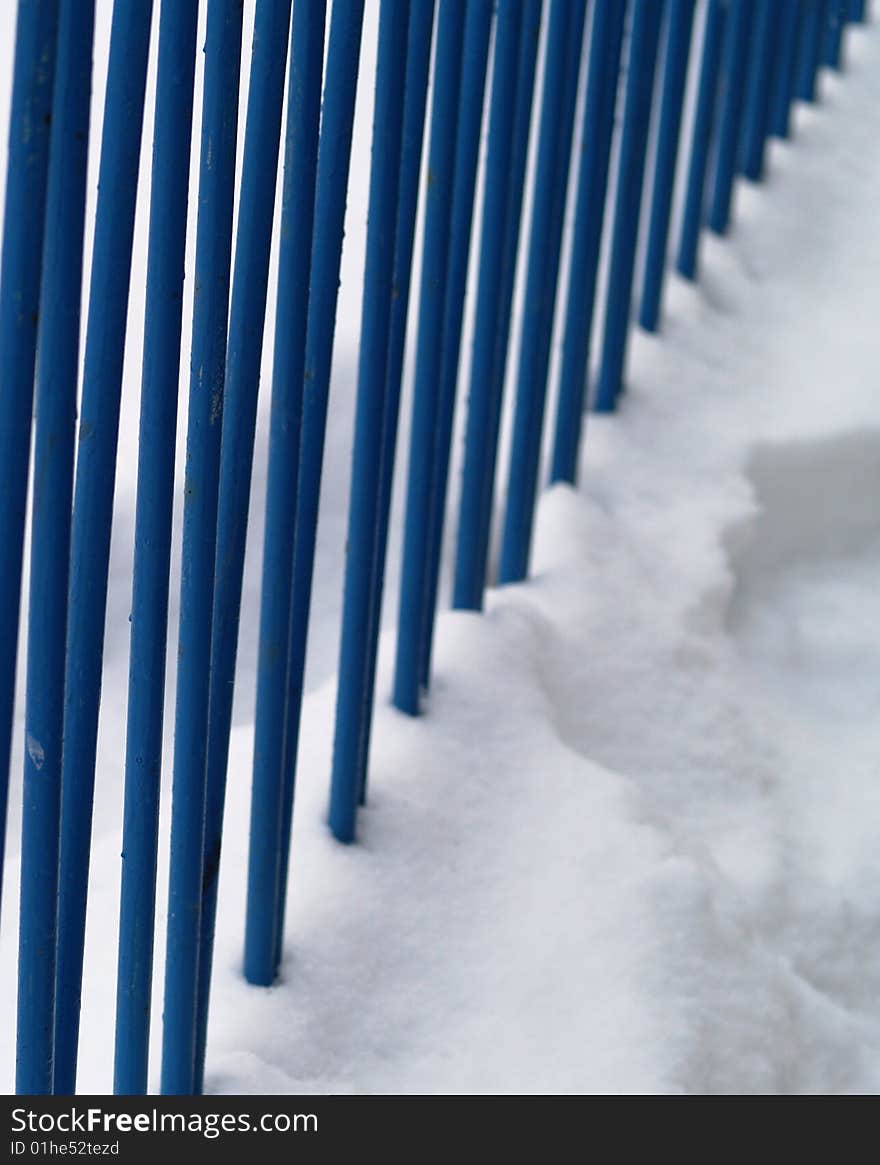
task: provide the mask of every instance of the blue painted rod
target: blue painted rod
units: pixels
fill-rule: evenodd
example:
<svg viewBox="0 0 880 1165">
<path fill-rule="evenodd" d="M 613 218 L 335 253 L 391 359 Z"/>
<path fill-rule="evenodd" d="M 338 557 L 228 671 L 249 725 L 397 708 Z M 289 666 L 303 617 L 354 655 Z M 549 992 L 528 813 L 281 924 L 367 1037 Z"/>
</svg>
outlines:
<svg viewBox="0 0 880 1165">
<path fill-rule="evenodd" d="M 843 71 L 843 49 L 844 31 L 847 20 L 847 6 L 848 0 L 830 0 L 830 9 L 824 49 L 824 63 L 837 71 Z"/>
<path fill-rule="evenodd" d="M 663 5 L 655 0 L 636 0 L 634 12 L 618 173 L 608 287 L 606 296 L 603 346 L 595 402 L 596 412 L 614 411 L 623 385 L 640 214 L 655 73 Z"/>
<path fill-rule="evenodd" d="M 700 235 L 703 223 L 707 170 L 719 90 L 720 66 L 727 7 L 726 0 L 709 0 L 705 23 L 701 68 L 694 117 L 693 135 L 677 264 L 679 273 L 686 278 L 693 280 L 697 277 Z"/>
<path fill-rule="evenodd" d="M 694 17 L 694 0 L 671 0 L 664 69 L 663 92 L 657 140 L 652 199 L 640 317 L 641 326 L 648 332 L 656 332 L 659 323 L 664 274 L 666 266 L 669 228 L 682 123 L 682 115 Z"/>
<path fill-rule="evenodd" d="M 781 0 L 780 25 L 780 45 L 771 101 L 771 120 L 770 131 L 776 138 L 787 139 L 790 133 L 790 113 L 796 85 L 796 68 L 804 9 L 803 0 Z"/>
<path fill-rule="evenodd" d="M 797 68 L 796 93 L 799 99 L 811 104 L 817 102 L 817 79 L 824 46 L 828 12 L 828 0 L 805 0 L 806 6 L 801 32 Z"/>
<path fill-rule="evenodd" d="M 358 767 L 369 644 L 373 568 L 381 486 L 382 435 L 388 379 L 388 361 L 405 90 L 407 41 L 409 12 L 408 0 L 383 0 L 380 8 L 368 222 L 354 443 L 350 499 L 335 732 L 328 821 L 335 839 L 346 844 L 354 841 L 360 780 Z"/>
<path fill-rule="evenodd" d="M 773 72 L 779 53 L 780 19 L 782 11 L 778 0 L 758 0 L 758 6 L 751 66 L 748 77 L 744 121 L 742 172 L 751 181 L 760 181 L 764 175 L 766 145 L 769 126 Z"/>
<path fill-rule="evenodd" d="M 428 559 L 423 602 L 419 656 L 420 682 L 426 690 L 429 686 L 445 516 L 447 503 L 448 481 L 473 217 L 477 170 L 493 5 L 490 0 L 470 0 L 467 10 L 457 137 L 449 263 L 444 312 L 443 343 L 432 478 L 427 518 L 428 530 Z"/>
<path fill-rule="evenodd" d="M 65 658 L 71 507 L 75 427 L 94 16 L 93 0 L 62 0 L 59 16 L 57 66 L 53 103 L 38 346 L 28 637 L 22 842 L 17 1065 L 17 1091 L 47 1093 L 53 1090 L 53 1029 Z"/>
<path fill-rule="evenodd" d="M 256 7 L 238 221 L 224 390 L 212 639 L 206 789 L 206 807 L 199 963 L 199 1004 L 195 1057 L 195 1092 L 202 1093 L 229 744 L 261 362 L 289 32 L 291 0 L 260 0 Z"/>
<path fill-rule="evenodd" d="M 582 136 L 580 163 L 556 422 L 550 481 L 576 482 L 589 367 L 590 349 L 601 241 L 605 217 L 610 159 L 619 79 L 625 8 L 621 0 L 599 0 L 595 8 L 591 39 L 588 84 Z"/>
<path fill-rule="evenodd" d="M 287 682 L 287 652 L 293 568 L 294 522 L 299 457 L 308 310 L 326 10 L 324 0 L 294 4 L 291 34 L 289 94 L 286 133 L 273 368 L 257 684 L 251 832 L 254 837 L 276 836 L 279 829 Z M 247 921 L 244 964 L 246 977 L 252 982 L 272 982 L 275 963 L 275 899 L 277 891 L 279 845 L 253 844 L 250 850 Z M 219 735 L 214 731 L 209 742 L 212 756 Z M 223 762 L 228 754 L 228 735 L 224 743 Z"/>
<path fill-rule="evenodd" d="M 245 974 L 250 982 L 266 984 L 274 979 L 281 957 L 299 728 L 330 378 L 363 17 L 363 0 L 333 6 L 331 17 L 317 171 L 305 367 L 302 424 L 295 518 L 294 574 L 287 647 L 288 663 L 287 701 L 284 724 L 284 752 L 273 816 L 259 818 L 252 808 Z M 265 846 L 267 867 L 275 872 L 274 893 L 257 897 L 253 883 L 254 851 Z M 253 957 L 251 934 L 273 935 L 273 951 L 263 946 L 264 963 Z"/>
<path fill-rule="evenodd" d="M 739 155 L 747 70 L 754 12 L 754 0 L 732 0 L 727 30 L 723 69 L 726 83 L 720 119 L 716 155 L 714 187 L 709 216 L 709 227 L 719 235 L 725 234 L 729 226 L 734 182 Z"/>
<path fill-rule="evenodd" d="M 202 124 L 191 371 L 185 477 L 170 865 L 161 1085 L 164 1094 L 192 1094 L 195 1086 L 194 1070 L 206 799 L 206 757 L 219 468 L 226 351 L 242 25 L 241 0 L 210 0 L 208 6 Z"/>
<path fill-rule="evenodd" d="M 49 141 L 58 31 L 58 0 L 19 0 L 16 27 L 0 274 L 0 543 L 5 549 L 4 569 L 0 572 L 0 882 L 4 863 L 12 723 L 13 719 L 24 536 L 33 405 L 34 377 L 48 171 Z"/>
<path fill-rule="evenodd" d="M 152 0 L 116 0 L 113 12 L 103 125 L 81 404 L 72 527 L 63 752 L 58 958 L 56 975 L 55 1090 L 71 1094 L 75 1084 L 99 706 L 100 701 L 109 560 L 121 391 L 145 87 L 152 12 Z"/>
<path fill-rule="evenodd" d="M 114 1090 L 117 1094 L 146 1094 L 147 1084 L 155 915 L 159 799 L 161 774 L 170 556 L 186 233 L 198 0 L 163 0 L 160 18 L 145 311 L 129 673 L 115 1053 Z"/>
<path fill-rule="evenodd" d="M 358 756 L 359 803 L 365 803 L 378 645 L 381 621 L 391 502 L 393 485 L 413 253 L 435 4 L 434 0 L 413 0 L 410 11 L 407 50 L 407 65 L 393 281 L 394 294 L 391 307 L 387 384 L 382 436 L 380 497 L 371 585 L 372 589 L 362 726 Z"/>
<path fill-rule="evenodd" d="M 462 53 L 466 7 L 462 0 L 443 0 L 440 7 L 435 57 L 428 168 L 430 177 L 425 198 L 425 219 L 411 435 L 404 526 L 404 538 L 393 699 L 399 710 L 417 716 L 419 708 L 420 655 L 429 548 L 428 518 L 433 475 L 433 456 L 438 409 L 455 164 L 455 149 L 462 70 Z"/>
<path fill-rule="evenodd" d="M 477 311 L 466 433 L 452 607 L 473 610 L 482 609 L 495 482 L 498 442 L 519 241 L 541 19 L 542 0 L 528 0 L 523 7 L 514 94 L 508 94 L 504 74 L 495 79 L 501 52 L 496 48 L 483 220 Z M 501 131 L 509 112 L 513 115 L 509 148 L 505 146 Z M 504 215 L 503 236 L 494 229 Z"/>
<path fill-rule="evenodd" d="M 512 445 L 508 475 L 507 498 L 498 580 L 506 584 L 526 578 L 535 509 L 550 353 L 560 262 L 562 237 L 586 9 L 585 3 L 554 0 L 550 12 L 530 240 L 524 310 L 525 321 L 519 362 Z"/>
</svg>

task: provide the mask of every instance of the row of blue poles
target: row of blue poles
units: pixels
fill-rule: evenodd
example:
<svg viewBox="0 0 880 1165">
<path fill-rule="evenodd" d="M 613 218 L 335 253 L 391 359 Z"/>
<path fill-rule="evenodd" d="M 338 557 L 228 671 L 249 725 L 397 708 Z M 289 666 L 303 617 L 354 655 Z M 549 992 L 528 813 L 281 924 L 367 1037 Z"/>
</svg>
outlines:
<svg viewBox="0 0 880 1165">
<path fill-rule="evenodd" d="M 509 583 L 526 577 L 534 519 L 569 185 L 575 194 L 551 480 L 575 481 L 588 377 L 623 54 L 626 62 L 596 408 L 612 410 L 623 387 L 654 106 L 659 108 L 639 322 L 650 332 L 659 326 L 696 6 L 695 0 L 382 0 L 347 565 L 329 823 L 336 837 L 350 843 L 364 801 L 430 61 L 435 63 L 394 703 L 415 715 L 429 683 L 484 108 L 489 128 L 453 605 L 481 609 L 485 583 L 518 256 L 523 262 L 525 326 L 515 375 L 513 433 L 498 578 Z M 282 952 L 305 658 L 363 8 L 362 0 L 333 4 L 324 73 L 325 5 L 258 0 L 233 271 L 233 212 L 243 10 L 237 0 L 208 0 L 184 521 L 164 1020 L 162 1091 L 202 1091 L 233 690 L 285 75 L 289 74 L 257 702 L 244 974 L 252 983 L 271 984 Z M 0 302 L 0 533 L 21 549 L 25 521 L 30 423 L 36 400 L 26 684 L 17 1090 L 73 1092 L 75 1082 L 103 643 L 123 359 L 152 2 L 114 0 L 75 475 L 74 449 L 94 4 L 19 0 Z M 115 1090 L 142 1093 L 147 1086 L 175 435 L 194 78 L 197 0 L 161 0 L 133 582 Z M 842 64 L 843 32 L 865 6 L 840 0 L 708 0 L 703 29 L 678 269 L 693 279 L 706 209 L 719 234 L 729 226 L 736 174 L 761 180 L 768 135 L 787 136 L 793 99 L 816 100 L 818 68 Z M 1 807 L 5 816 L 20 590 L 21 554 L 0 579 L 4 636 L 0 661 Z M 529 246 L 520 243 L 540 31 L 546 27 Z M 583 90 L 580 158 L 570 177 L 578 95 Z"/>
<path fill-rule="evenodd" d="M 811 93 L 828 34 L 832 63 L 839 64 L 843 26 L 865 14 L 815 0 L 708 0 L 698 27 L 696 0 L 634 1 L 597 0 L 592 7 L 582 126 L 583 145 L 577 177 L 550 480 L 575 482 L 578 469 L 623 49 L 627 52 L 600 361 L 593 407 L 611 412 L 622 394 L 650 143 L 654 141 L 639 321 L 649 333 L 659 329 L 678 170 L 683 161 L 682 125 L 696 26 L 702 32 L 702 58 L 694 83 L 694 113 L 678 250 L 678 268 L 688 279 L 696 278 L 699 236 L 706 222 L 720 235 L 730 226 L 736 175 L 762 179 L 767 144 L 798 91 L 793 62 L 809 61 Z M 434 99 L 447 115 L 432 134 L 405 529 L 393 700 L 400 711 L 416 715 L 429 679 L 465 281 L 455 232 L 468 241 L 473 198 L 467 136 L 478 117 L 470 103 L 482 87 L 486 64 L 467 48 L 477 5 L 462 13 L 452 4 L 440 6 Z M 452 606 L 479 611 L 485 587 L 501 412 L 537 46 L 540 5 L 507 7 L 502 0 L 497 7 L 471 385 L 466 426 Z M 547 13 L 544 94 L 536 148 L 531 240 L 525 259 L 525 327 L 519 359 L 509 472 L 498 576 L 503 583 L 526 577 L 535 509 L 573 125 L 585 14 L 578 4 L 553 4 Z M 352 491 L 329 826 L 339 841 L 354 840 L 358 805 L 364 801 L 377 652 L 362 628 L 376 636 L 384 575 L 385 535 L 376 549 L 372 535 L 379 457 L 373 446 L 381 431 L 381 391 L 363 370 Z M 454 58 L 446 39 L 455 20 L 463 49 Z"/>
</svg>

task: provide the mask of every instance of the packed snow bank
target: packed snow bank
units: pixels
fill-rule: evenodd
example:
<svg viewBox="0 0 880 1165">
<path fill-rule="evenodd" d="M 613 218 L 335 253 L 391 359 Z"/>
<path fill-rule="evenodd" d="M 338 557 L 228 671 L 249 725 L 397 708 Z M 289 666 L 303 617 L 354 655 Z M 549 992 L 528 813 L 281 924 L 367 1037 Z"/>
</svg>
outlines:
<svg viewBox="0 0 880 1165">
<path fill-rule="evenodd" d="M 589 419 L 580 490 L 553 488 L 541 501 L 531 582 L 491 593 L 485 616 L 445 613 L 439 622 L 434 683 L 426 716 L 410 721 L 382 703 L 377 712 L 369 798 L 355 847 L 336 846 L 324 826 L 335 696 L 332 678 L 306 700 L 283 976 L 273 990 L 250 989 L 240 977 L 253 730 L 240 723 L 233 738 L 207 1085 L 212 1091 L 736 1091 L 874 1090 L 880 1087 L 880 1021 L 876 941 L 880 934 L 880 802 L 875 722 L 878 692 L 880 517 L 876 486 L 880 451 L 880 337 L 874 321 L 880 270 L 878 115 L 880 111 L 880 39 L 873 28 L 852 35 L 847 80 L 825 79 L 823 107 L 798 113 L 796 141 L 772 150 L 767 184 L 738 191 L 736 230 L 729 241 L 706 240 L 704 274 L 696 289 L 671 281 L 663 338 L 634 337 L 629 391 L 618 417 Z M 105 1091 L 111 1082 L 119 832 L 110 810 L 119 773 L 108 778 L 93 858 L 80 1088 Z M 334 643 L 351 399 L 336 396 L 324 512 L 326 559 L 317 610 L 318 643 Z M 6 1000 L 14 998 L 16 876 L 10 858 L 0 943 L 0 984 Z M 162 849 L 156 967 L 162 969 L 168 849 Z M 162 973 L 155 978 L 154 1081 L 158 1079 Z M 380 699 L 389 691 L 393 634 L 382 640 Z M 7 1008 L 4 1067 L 11 1081 L 12 1041 Z M 349 377 L 352 353 L 344 337 L 338 364 Z M 163 845 L 167 847 L 168 796 L 163 803 Z"/>
</svg>

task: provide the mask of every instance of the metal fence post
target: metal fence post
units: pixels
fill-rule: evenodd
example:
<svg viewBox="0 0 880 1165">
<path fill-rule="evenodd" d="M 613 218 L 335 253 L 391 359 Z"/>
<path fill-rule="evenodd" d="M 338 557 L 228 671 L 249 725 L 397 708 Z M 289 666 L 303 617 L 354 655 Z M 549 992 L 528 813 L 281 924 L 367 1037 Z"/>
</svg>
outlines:
<svg viewBox="0 0 880 1165">
<path fill-rule="evenodd" d="M 51 115 L 56 64 L 58 25 L 58 0 L 19 0 L 17 13 L 0 276 L 0 542 L 5 548 L 4 570 L 0 571 L 0 883 L 4 856 L 23 557 L 43 243 L 46 206 Z"/>
<path fill-rule="evenodd" d="M 781 0 L 782 8 L 780 15 L 780 46 L 774 80 L 771 102 L 771 124 L 770 131 L 776 138 L 787 139 L 790 133 L 790 113 L 796 85 L 796 68 L 804 11 L 802 0 Z"/>
<path fill-rule="evenodd" d="M 680 275 L 693 281 L 697 275 L 699 252 L 699 241 L 704 219 L 706 178 L 718 97 L 721 56 L 728 5 L 725 0 L 710 0 L 706 16 L 700 76 L 694 118 L 692 145 L 682 222 L 677 266 Z"/>
<path fill-rule="evenodd" d="M 435 58 L 428 168 L 430 176 L 425 205 L 425 220 L 411 436 L 407 485 L 405 523 L 393 699 L 399 709 L 413 716 L 419 712 L 420 658 L 429 540 L 428 519 L 433 470 L 431 453 L 435 442 L 451 227 L 456 142 L 465 18 L 464 0 L 441 0 Z"/>
<path fill-rule="evenodd" d="M 27 680 L 22 837 L 17 1069 L 16 1087 L 19 1092 L 53 1092 L 55 960 L 56 956 L 64 682 L 74 438 L 79 360 L 79 337 L 94 18 L 94 0 L 65 0 L 60 4 L 56 77 L 53 98 L 37 361 L 29 616 L 27 638 Z"/>
<path fill-rule="evenodd" d="M 171 844 L 161 1083 L 163 1094 L 193 1093 L 201 924 L 203 857 L 205 829 L 207 735 L 219 468 L 226 353 L 242 24 L 241 0 L 209 0 L 202 123 L 192 352 L 186 460 L 172 811 Z"/>
<path fill-rule="evenodd" d="M 55 1089 L 62 1093 L 72 1093 L 75 1083 L 98 723 L 119 418 L 135 211 L 152 6 L 151 0 L 115 0 L 105 101 L 82 391 L 72 523 L 63 752 L 58 957 L 56 974 Z"/>
<path fill-rule="evenodd" d="M 195 1057 L 195 1092 L 202 1092 L 206 1043 L 232 706 L 264 329 L 291 5 L 290 0 L 260 0 L 256 8 L 232 291 L 224 391 L 216 546 L 206 782 L 206 806 L 199 963 L 199 997 Z"/>
<path fill-rule="evenodd" d="M 664 70 L 663 95 L 659 122 L 642 300 L 640 314 L 640 325 L 650 333 L 658 329 L 664 275 L 666 267 L 669 226 L 674 188 L 694 15 L 694 0 L 673 0 L 670 10 Z"/>
<path fill-rule="evenodd" d="M 498 70 L 496 115 L 496 79 L 493 71 L 493 91 L 484 204 L 476 328 L 472 361 L 453 594 L 454 608 L 476 610 L 482 609 L 496 471 L 499 434 L 520 231 L 540 29 L 542 0 L 527 0 L 522 10 L 514 93 L 508 93 L 509 76 L 497 63 L 507 55 L 497 48 L 494 69 Z M 501 124 L 512 113 L 510 144 L 505 147 Z M 499 13 L 498 32 L 499 44 L 503 30 Z M 496 229 L 503 215 L 503 235 Z"/>
<path fill-rule="evenodd" d="M 572 484 L 576 481 L 582 432 L 585 423 L 584 408 L 589 376 L 590 353 L 601 243 L 608 197 L 609 168 L 619 81 L 621 53 L 626 5 L 624 0 L 599 0 L 594 10 L 590 49 L 588 84 L 585 107 L 564 336 L 551 475 L 551 482 L 565 481 Z"/>
<path fill-rule="evenodd" d="M 648 138 L 653 100 L 653 90 L 663 5 L 655 0 L 636 0 L 634 13 L 619 164 L 608 288 L 606 298 L 602 356 L 594 406 L 599 413 L 613 411 L 623 387 L 627 343 L 630 325 L 631 302 Z"/>
<path fill-rule="evenodd" d="M 742 158 L 742 173 L 753 182 L 761 181 L 764 173 L 766 145 L 769 125 L 773 70 L 779 53 L 780 19 L 782 13 L 779 0 L 759 0 L 755 34 L 755 40 L 747 85 Z"/>
<path fill-rule="evenodd" d="M 427 98 L 427 90 L 435 4 L 434 0 L 413 0 L 410 14 L 402 150 L 400 172 L 388 364 L 388 382 L 382 437 L 380 500 L 372 578 L 372 592 L 363 715 L 364 721 L 360 740 L 358 766 L 359 802 L 365 803 L 379 634 L 380 630 L 391 501 L 392 496 L 410 287 Z"/>
<path fill-rule="evenodd" d="M 326 5 L 322 0 L 312 4 L 294 4 L 291 32 L 288 96 L 271 405 L 258 663 L 252 801 L 252 830 L 263 836 L 279 829 L 287 668 L 287 648 L 293 563 L 294 525 L 290 517 L 295 508 L 314 211 Z M 276 891 L 278 847 L 251 846 L 249 891 L 263 907 L 248 910 L 244 963 L 246 976 L 252 982 L 262 981 L 256 968 L 262 963 L 267 982 L 274 976 L 274 899 Z M 209 762 L 218 740 L 213 728 L 209 743 Z M 264 933 L 258 930 L 256 920 L 266 923 Z M 223 745 L 228 756 L 228 733 Z"/>
<path fill-rule="evenodd" d="M 174 471 L 179 386 L 182 307 L 198 7 L 197 0 L 162 0 L 160 21 L 147 274 L 131 623 L 116 1026 L 114 1090 L 117 1094 L 145 1094 L 147 1081 L 154 936 L 160 775 L 161 771 Z"/>
<path fill-rule="evenodd" d="M 359 763 L 369 642 L 373 569 L 381 485 L 382 436 L 388 384 L 388 361 L 405 92 L 407 40 L 409 15 L 408 0 L 381 0 L 367 235 L 353 459 L 350 497 L 338 685 L 329 810 L 329 826 L 336 840 L 347 844 L 354 841 L 359 790 Z"/>
<path fill-rule="evenodd" d="M 280 799 L 270 820 L 261 817 L 252 806 L 245 974 L 249 981 L 266 984 L 275 978 L 282 951 L 298 742 L 323 457 L 350 156 L 363 20 L 363 0 L 351 0 L 332 7 L 318 154 L 305 363 L 303 378 L 303 410 L 296 500 L 293 581 L 287 644 L 287 684 Z M 258 898 L 255 879 L 255 848 L 265 846 L 265 869 L 274 869 L 274 893 Z M 266 935 L 271 927 L 273 948 L 271 966 L 255 958 L 256 948 L 250 941 L 254 930 Z"/>
<path fill-rule="evenodd" d="M 754 10 L 754 0 L 732 0 L 727 29 L 723 68 L 726 84 L 719 125 L 713 193 L 709 216 L 709 226 L 716 234 L 725 234 L 729 226 L 734 183 L 739 155 L 743 111 Z"/>
<path fill-rule="evenodd" d="M 818 100 L 817 81 L 825 43 L 825 36 L 828 19 L 828 0 L 805 0 L 806 6 L 801 32 L 797 68 L 796 93 L 801 100 L 811 104 Z"/>
<path fill-rule="evenodd" d="M 524 328 L 520 354 L 512 444 L 508 474 L 507 499 L 499 567 L 499 582 L 510 583 L 526 578 L 534 519 L 549 364 L 576 103 L 581 61 L 586 8 L 585 3 L 554 0 L 550 13 L 535 184 L 524 311 L 529 324 Z"/>
</svg>

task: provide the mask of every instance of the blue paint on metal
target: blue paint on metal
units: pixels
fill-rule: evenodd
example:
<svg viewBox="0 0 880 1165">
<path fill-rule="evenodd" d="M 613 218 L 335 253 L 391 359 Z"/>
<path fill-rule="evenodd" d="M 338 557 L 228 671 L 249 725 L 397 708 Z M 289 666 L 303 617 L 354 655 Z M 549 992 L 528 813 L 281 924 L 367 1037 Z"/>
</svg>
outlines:
<svg viewBox="0 0 880 1165">
<path fill-rule="evenodd" d="M 419 713 L 420 654 L 430 535 L 428 519 L 433 478 L 433 452 L 436 435 L 455 167 L 455 150 L 461 81 L 465 14 L 464 0 L 442 0 L 439 12 L 433 90 L 417 347 L 406 505 L 395 675 L 393 695 L 394 705 L 411 716 Z"/>
<path fill-rule="evenodd" d="M 421 162 L 423 144 L 431 45 L 435 5 L 434 0 L 413 0 L 410 10 L 398 206 L 389 346 L 387 386 L 382 436 L 380 497 L 373 568 L 369 635 L 358 765 L 359 803 L 365 803 L 378 645 L 384 589 L 385 568 L 399 418 L 401 389 Z"/>
<path fill-rule="evenodd" d="M 640 317 L 640 324 L 647 331 L 656 333 L 659 323 L 664 274 L 666 266 L 669 228 L 681 131 L 683 106 L 694 17 L 694 0 L 671 0 L 664 69 L 663 93 L 657 140 L 652 199 Z"/>
<path fill-rule="evenodd" d="M 599 0 L 594 11 L 576 207 L 551 474 L 551 482 L 576 482 L 584 417 L 601 241 L 605 219 L 610 158 L 619 83 L 621 52 L 626 4 L 621 0 Z"/>
<path fill-rule="evenodd" d="M 206 807 L 199 963 L 199 1002 L 195 1056 L 195 1092 L 202 1093 L 229 744 L 257 410 L 265 320 L 291 4 L 291 0 L 260 0 L 256 8 L 251 59 L 247 117 L 238 218 L 224 390 L 211 658 L 206 789 Z"/>
<path fill-rule="evenodd" d="M 53 1091 L 55 961 L 57 934 L 58 876 L 66 628 L 75 423 L 79 357 L 80 312 L 94 20 L 94 0 L 62 0 L 59 16 L 57 68 L 53 100 L 37 365 L 25 728 L 26 737 L 22 824 L 18 1020 L 16 1089 L 24 1093 Z"/>
<path fill-rule="evenodd" d="M 771 132 L 776 138 L 787 139 L 790 133 L 790 114 L 796 86 L 796 68 L 804 10 L 803 0 L 781 0 L 780 25 L 780 48 L 774 79 L 771 103 Z"/>
<path fill-rule="evenodd" d="M 275 903 L 278 875 L 288 645 L 293 567 L 294 525 L 290 518 L 296 506 L 305 363 L 326 10 L 324 0 L 294 4 L 291 34 L 289 97 L 286 133 L 273 370 L 258 667 L 251 831 L 252 839 L 276 838 L 269 847 L 256 839 L 250 850 L 244 965 L 249 982 L 269 984 L 275 975 Z M 212 728 L 211 752 L 217 742 Z M 229 745 L 224 741 L 224 764 Z"/>
<path fill-rule="evenodd" d="M 594 408 L 599 412 L 612 412 L 623 389 L 634 274 L 650 120 L 663 5 L 655 0 L 636 0 L 634 12 L 618 173 L 608 287 L 606 298 L 602 354 Z"/>
<path fill-rule="evenodd" d="M 822 60 L 828 17 L 828 0 L 805 0 L 805 13 L 801 29 L 796 78 L 796 93 L 799 99 L 811 104 L 817 102 L 817 84 L 819 68 Z"/>
<path fill-rule="evenodd" d="M 19 0 L 16 24 L 0 278 L 0 543 L 4 548 L 4 566 L 0 574 L 0 880 L 4 863 L 10 757 L 14 703 L 23 552 L 33 405 L 34 378 L 48 174 L 49 144 L 58 30 L 58 0 Z"/>
<path fill-rule="evenodd" d="M 542 0 L 527 0 L 522 9 L 514 92 L 510 92 L 509 62 L 500 40 L 504 33 L 503 12 L 499 8 L 484 203 L 477 310 L 465 444 L 452 607 L 474 610 L 482 609 L 496 469 L 498 441 L 511 321 L 511 313 L 520 231 L 541 19 Z"/>
<path fill-rule="evenodd" d="M 193 1093 L 201 922 L 209 690 L 220 452 L 225 373 L 242 26 L 241 0 L 210 0 L 208 7 L 196 253 L 195 294 L 185 478 L 170 866 L 161 1084 L 163 1094 Z"/>
<path fill-rule="evenodd" d="M 683 214 L 677 267 L 680 275 L 692 280 L 696 279 L 698 267 L 700 234 L 703 226 L 707 172 L 718 98 L 722 49 L 727 9 L 726 0 L 709 0 L 705 25 L 700 76 L 694 116 L 693 135 Z"/>
<path fill-rule="evenodd" d="M 761 180 L 764 174 L 765 154 L 769 126 L 773 71 L 778 57 L 781 9 L 778 0 L 758 0 L 753 51 L 747 84 L 744 124 L 742 159 L 742 173 L 749 179 L 756 182 Z"/>
<path fill-rule="evenodd" d="M 499 567 L 499 582 L 508 583 L 523 579 L 527 572 L 533 526 L 551 344 L 561 253 L 562 237 L 586 10 L 585 4 L 554 0 L 550 14 L 531 230 L 524 312 L 529 325 L 524 328 L 520 356 L 512 445 L 508 477 L 507 502 Z"/>
<path fill-rule="evenodd" d="M 490 0 L 470 0 L 466 22 L 461 93 L 457 135 L 449 266 L 444 313 L 443 345 L 428 522 L 428 559 L 421 622 L 421 643 L 419 651 L 420 682 L 425 689 L 429 687 L 447 495 L 450 457 L 455 408 L 475 194 L 493 4 Z"/>
<path fill-rule="evenodd" d="M 866 19 L 866 0 L 848 0 L 848 17 L 849 21 L 857 23 L 863 23 Z"/>
<path fill-rule="evenodd" d="M 64 1094 L 72 1092 L 75 1082 L 97 736 L 119 417 L 147 61 L 152 14 L 152 0 L 118 0 L 114 6 L 105 101 L 87 327 L 72 526 L 63 753 L 58 958 L 56 975 L 55 1090 Z"/>
<path fill-rule="evenodd" d="M 837 71 L 843 71 L 843 50 L 844 32 L 847 21 L 847 14 L 848 0 L 830 0 L 828 24 L 824 49 L 824 63 Z"/>
<path fill-rule="evenodd" d="M 160 20 L 147 271 L 132 601 L 116 1027 L 114 1090 L 117 1094 L 145 1094 L 147 1083 L 154 936 L 160 778 L 161 774 L 170 555 L 182 316 L 182 301 L 189 181 L 198 0 L 163 0 Z"/>
<path fill-rule="evenodd" d="M 724 235 L 729 227 L 734 183 L 739 155 L 748 65 L 754 18 L 754 0 L 732 0 L 728 21 L 723 70 L 726 85 L 719 126 L 714 187 L 708 223 L 715 233 Z"/>
<path fill-rule="evenodd" d="M 274 911 L 274 979 L 282 952 L 298 741 L 326 423 L 352 135 L 363 19 L 363 0 L 350 0 L 344 5 L 334 5 L 331 18 L 317 169 L 314 231 L 305 362 L 302 431 L 295 522 L 294 572 L 288 645 L 288 674 L 280 815 L 270 825 L 268 834 L 256 833 L 252 819 L 250 847 L 267 846 L 276 871 L 275 893 L 259 904 L 259 911 Z"/>
<path fill-rule="evenodd" d="M 409 13 L 407 0 L 382 0 L 380 11 L 369 203 L 358 380 L 335 729 L 328 822 L 335 839 L 346 844 L 354 841 L 360 780 L 358 768 L 363 720 L 375 546 L 381 479 L 382 436 L 388 378 L 388 361 L 405 90 L 407 37 Z"/>
</svg>

